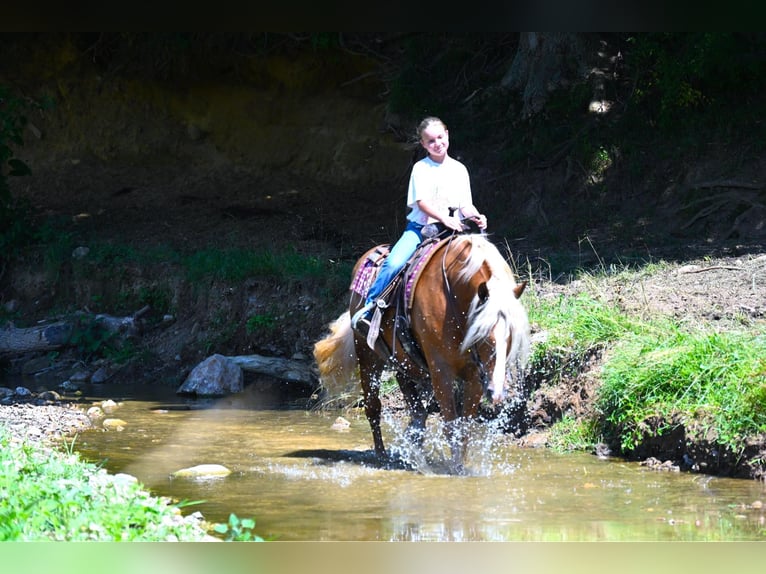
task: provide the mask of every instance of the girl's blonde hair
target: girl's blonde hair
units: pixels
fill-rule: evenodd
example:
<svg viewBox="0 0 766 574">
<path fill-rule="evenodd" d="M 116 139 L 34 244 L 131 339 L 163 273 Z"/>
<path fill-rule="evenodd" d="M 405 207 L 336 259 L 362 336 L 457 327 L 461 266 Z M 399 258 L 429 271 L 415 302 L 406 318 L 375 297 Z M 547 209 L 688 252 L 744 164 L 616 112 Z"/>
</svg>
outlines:
<svg viewBox="0 0 766 574">
<path fill-rule="evenodd" d="M 435 123 L 441 124 L 446 131 L 447 127 L 445 123 L 439 118 L 434 116 L 430 116 L 423 119 L 419 124 L 416 131 L 417 139 L 418 143 L 421 141 L 423 132 L 431 125 Z"/>
</svg>

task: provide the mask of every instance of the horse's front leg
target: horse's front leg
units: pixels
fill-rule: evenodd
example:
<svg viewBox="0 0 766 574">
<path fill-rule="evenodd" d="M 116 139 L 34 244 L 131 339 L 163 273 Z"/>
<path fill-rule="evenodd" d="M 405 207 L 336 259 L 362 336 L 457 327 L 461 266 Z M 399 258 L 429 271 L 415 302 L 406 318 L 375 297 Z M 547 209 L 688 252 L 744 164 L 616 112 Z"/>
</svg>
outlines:
<svg viewBox="0 0 766 574">
<path fill-rule="evenodd" d="M 467 431 L 467 419 L 460 417 L 445 422 L 445 435 L 451 452 L 450 466 L 452 473 L 460 475 L 465 473 L 465 461 L 467 453 L 468 440 Z"/>
<path fill-rule="evenodd" d="M 406 430 L 406 435 L 411 441 L 419 446 L 422 446 L 425 438 L 425 430 L 427 415 L 427 410 L 424 404 L 415 380 L 403 375 L 397 375 L 403 378 L 399 378 L 399 384 L 410 414 L 410 421 Z"/>
<path fill-rule="evenodd" d="M 452 472 L 456 474 L 464 474 L 467 455 L 471 423 L 476 417 L 482 390 L 481 384 L 474 381 L 465 381 L 460 384 L 461 392 L 456 390 L 454 385 L 450 385 L 451 393 L 444 393 L 443 399 L 445 407 L 441 407 L 445 425 L 445 436 L 450 449 L 451 458 L 450 462 Z"/>
<path fill-rule="evenodd" d="M 432 367 L 432 382 L 434 393 L 444 424 L 444 435 L 450 449 L 452 473 L 462 474 L 464 469 L 464 463 L 467 447 L 463 431 L 462 416 L 462 407 L 457 400 L 455 383 L 457 379 L 455 374 L 446 368 L 436 368 Z"/>
</svg>

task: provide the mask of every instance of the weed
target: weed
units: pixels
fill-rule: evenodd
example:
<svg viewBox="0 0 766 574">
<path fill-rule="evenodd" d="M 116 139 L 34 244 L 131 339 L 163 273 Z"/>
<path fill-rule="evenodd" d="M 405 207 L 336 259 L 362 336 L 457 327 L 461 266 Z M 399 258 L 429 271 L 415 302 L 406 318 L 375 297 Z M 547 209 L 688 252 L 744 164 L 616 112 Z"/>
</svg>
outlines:
<svg viewBox="0 0 766 574">
<path fill-rule="evenodd" d="M 249 317 L 246 322 L 246 332 L 249 334 L 263 330 L 271 330 L 276 326 L 277 320 L 272 314 L 256 314 Z"/>
<path fill-rule="evenodd" d="M 579 419 L 565 415 L 564 417 L 551 426 L 547 444 L 554 450 L 559 452 L 574 451 L 589 451 L 593 449 L 597 443 L 601 442 L 600 427 L 598 422 L 595 418 Z"/>
<path fill-rule="evenodd" d="M 256 524 L 254 519 L 241 519 L 233 513 L 230 516 L 227 524 L 220 523 L 215 525 L 213 531 L 224 536 L 225 541 L 232 541 L 243 542 L 247 541 L 262 542 L 265 540 L 254 533 L 253 530 Z"/>
</svg>

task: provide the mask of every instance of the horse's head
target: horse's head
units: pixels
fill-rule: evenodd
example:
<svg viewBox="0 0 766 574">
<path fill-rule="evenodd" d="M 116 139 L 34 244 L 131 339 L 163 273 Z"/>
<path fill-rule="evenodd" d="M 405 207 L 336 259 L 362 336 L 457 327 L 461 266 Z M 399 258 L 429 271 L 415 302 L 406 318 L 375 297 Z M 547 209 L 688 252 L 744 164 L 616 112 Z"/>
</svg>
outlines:
<svg viewBox="0 0 766 574">
<path fill-rule="evenodd" d="M 505 260 L 490 242 L 483 239 L 474 241 L 472 250 L 463 272 L 463 277 L 475 282 L 475 294 L 468 310 L 466 335 L 461 345 L 462 351 L 471 353 L 482 378 L 486 393 L 495 405 L 506 398 L 509 376 L 519 376 L 529 354 L 529 327 L 527 315 L 519 300 L 526 286 L 526 282 L 517 284 L 510 268 Z M 477 261 L 469 261 L 474 258 L 481 259 L 481 267 L 476 267 Z"/>
</svg>

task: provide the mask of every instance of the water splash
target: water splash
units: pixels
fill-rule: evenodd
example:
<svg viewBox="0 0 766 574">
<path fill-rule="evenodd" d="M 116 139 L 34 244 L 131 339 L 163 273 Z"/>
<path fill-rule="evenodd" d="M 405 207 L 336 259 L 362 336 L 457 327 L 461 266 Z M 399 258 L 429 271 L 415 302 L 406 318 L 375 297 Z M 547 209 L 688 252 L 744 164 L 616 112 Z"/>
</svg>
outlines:
<svg viewBox="0 0 766 574">
<path fill-rule="evenodd" d="M 453 473 L 450 448 L 446 437 L 444 420 L 437 416 L 430 416 L 421 437 L 416 435 L 407 429 L 406 422 L 391 415 L 384 415 L 382 422 L 387 438 L 389 452 L 397 460 L 413 471 L 426 475 L 448 475 Z M 468 476 L 512 475 L 518 467 L 518 462 L 512 464 L 508 459 L 508 437 L 504 430 L 508 422 L 500 416 L 492 420 L 484 422 L 463 420 L 452 427 L 458 441 L 466 436 L 468 440 L 464 472 Z"/>
</svg>

